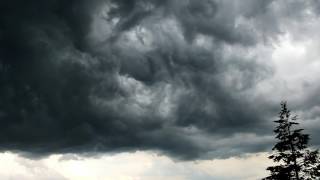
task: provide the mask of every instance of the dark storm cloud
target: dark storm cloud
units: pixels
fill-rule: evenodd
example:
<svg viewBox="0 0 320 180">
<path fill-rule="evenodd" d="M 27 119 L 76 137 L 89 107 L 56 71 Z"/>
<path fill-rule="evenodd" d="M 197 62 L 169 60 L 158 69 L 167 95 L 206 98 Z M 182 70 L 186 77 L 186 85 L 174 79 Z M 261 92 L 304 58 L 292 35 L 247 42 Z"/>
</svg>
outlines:
<svg viewBox="0 0 320 180">
<path fill-rule="evenodd" d="M 226 41 L 230 43 L 240 43 L 244 45 L 254 43 L 254 39 L 249 35 L 250 31 L 249 29 L 245 29 L 243 26 L 235 27 L 235 14 L 232 13 L 236 11 L 231 2 L 230 5 L 218 4 L 219 3 L 209 0 L 199 2 L 193 1 L 183 1 L 186 3 L 179 3 L 179 5 L 175 11 L 177 17 L 181 23 L 183 27 L 186 38 L 192 40 L 196 34 L 200 34 L 198 33 L 214 36 L 216 39 Z"/>
<path fill-rule="evenodd" d="M 264 102 L 255 102 L 250 94 L 256 83 L 272 75 L 271 66 L 247 56 L 248 48 L 254 48 L 262 40 L 260 30 L 267 26 L 262 26 L 260 21 L 266 20 L 270 25 L 278 26 L 277 21 L 270 14 L 272 1 L 230 1 L 154 1 L 135 0 L 106 1 L 98 0 L 65 1 L 59 0 L 42 1 L 34 0 L 26 1 L 12 0 L 0 1 L 0 149 L 29 152 L 35 155 L 70 152 L 101 152 L 151 149 L 170 154 L 177 158 L 223 157 L 264 150 L 270 143 L 269 133 L 271 129 L 268 119 L 275 109 Z M 240 144 L 238 138 L 246 135 L 247 139 Z M 263 110 L 256 105 L 265 105 Z M 270 29 L 270 35 L 277 32 Z M 234 47 L 235 51 L 227 50 Z"/>
</svg>

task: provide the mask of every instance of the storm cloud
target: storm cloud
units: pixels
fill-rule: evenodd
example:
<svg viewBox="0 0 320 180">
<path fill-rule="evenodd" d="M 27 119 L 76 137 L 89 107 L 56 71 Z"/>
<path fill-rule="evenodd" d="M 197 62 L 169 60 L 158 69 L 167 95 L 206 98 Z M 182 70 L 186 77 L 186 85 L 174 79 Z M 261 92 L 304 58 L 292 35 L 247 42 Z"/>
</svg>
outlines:
<svg viewBox="0 0 320 180">
<path fill-rule="evenodd" d="M 274 65 L 270 61 L 272 48 L 271 41 L 277 41 L 278 37 L 284 34 L 289 25 L 295 26 L 297 22 L 304 22 L 308 16 L 317 17 L 319 13 L 318 2 L 268 0 L 222 1 L 205 0 L 201 1 L 183 0 L 164 1 L 150 0 L 90 0 L 71 1 L 55 0 L 44 1 L 36 0 L 1 0 L 0 8 L 0 149 L 30 153 L 35 156 L 56 153 L 92 153 L 143 150 L 155 150 L 181 159 L 218 158 L 268 150 L 272 141 L 272 119 L 277 112 L 278 104 L 267 96 L 259 92 L 260 82 L 274 78 Z M 314 100 L 305 106 L 301 105 L 302 100 L 295 102 L 294 108 L 314 107 L 319 103 Z M 290 9 L 295 9 L 295 13 L 290 13 Z M 314 93 L 309 99 L 318 94 Z"/>
</svg>

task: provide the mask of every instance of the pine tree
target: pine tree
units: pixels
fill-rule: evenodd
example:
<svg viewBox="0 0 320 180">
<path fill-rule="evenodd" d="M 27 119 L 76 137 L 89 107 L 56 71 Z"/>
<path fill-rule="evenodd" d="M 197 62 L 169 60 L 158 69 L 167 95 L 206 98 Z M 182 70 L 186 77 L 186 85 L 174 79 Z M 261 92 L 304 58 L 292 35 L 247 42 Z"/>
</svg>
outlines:
<svg viewBox="0 0 320 180">
<path fill-rule="evenodd" d="M 279 114 L 279 119 L 273 122 L 277 123 L 277 126 L 274 130 L 276 136 L 277 142 L 273 148 L 273 154 L 268 158 L 271 159 L 278 164 L 277 165 L 268 167 L 267 170 L 269 170 L 271 174 L 263 180 L 309 180 L 320 179 L 320 163 L 319 154 L 318 150 L 313 151 L 309 150 L 307 146 L 309 139 L 309 135 L 303 133 L 303 129 L 296 128 L 299 124 L 297 121 L 297 116 L 291 116 L 290 111 L 287 107 L 287 103 L 282 101 L 281 106 L 281 110 Z"/>
</svg>

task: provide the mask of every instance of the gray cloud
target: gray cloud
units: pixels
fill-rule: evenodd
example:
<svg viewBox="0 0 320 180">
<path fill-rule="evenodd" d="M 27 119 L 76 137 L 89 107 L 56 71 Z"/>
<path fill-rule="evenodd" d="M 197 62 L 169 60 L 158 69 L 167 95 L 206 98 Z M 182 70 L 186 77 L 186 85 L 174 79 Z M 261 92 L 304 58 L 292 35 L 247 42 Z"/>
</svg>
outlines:
<svg viewBox="0 0 320 180">
<path fill-rule="evenodd" d="M 257 84 L 273 75 L 272 63 L 259 60 L 259 54 L 249 53 L 281 33 L 281 19 L 294 20 L 290 15 L 279 14 L 277 10 L 283 8 L 281 2 L 275 1 L 207 1 L 146 1 L 142 0 L 130 1 L 65 1 L 55 0 L 43 2 L 36 0 L 28 1 L 13 0 L 0 2 L 2 9 L 0 13 L 0 122 L 0 149 L 27 152 L 37 156 L 51 153 L 80 152 L 96 153 L 108 151 L 120 151 L 152 149 L 183 159 L 222 157 L 266 150 L 270 145 L 271 124 L 270 119 L 276 112 L 277 104 L 271 104 L 263 99 L 251 96 Z M 246 136 L 249 140 L 239 144 L 236 138 Z"/>
</svg>

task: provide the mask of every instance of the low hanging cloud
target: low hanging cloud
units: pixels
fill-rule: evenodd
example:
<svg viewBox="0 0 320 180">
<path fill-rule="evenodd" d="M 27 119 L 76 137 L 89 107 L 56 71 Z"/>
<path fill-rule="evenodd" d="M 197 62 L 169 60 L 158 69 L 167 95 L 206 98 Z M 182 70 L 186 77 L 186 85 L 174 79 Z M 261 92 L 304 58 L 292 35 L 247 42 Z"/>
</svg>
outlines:
<svg viewBox="0 0 320 180">
<path fill-rule="evenodd" d="M 273 48 L 271 44 L 288 30 L 282 23 L 293 25 L 299 21 L 306 22 L 309 16 L 318 17 L 317 1 L 291 1 L 287 4 L 281 1 L 247 0 L 239 2 L 231 0 L 225 1 L 206 0 L 202 1 L 164 1 L 126 0 L 114 1 L 93 0 L 70 1 L 54 0 L 46 1 L 32 0 L 27 2 L 20 0 L 0 1 L 0 149 L 30 153 L 36 156 L 54 153 L 89 153 L 116 152 L 136 150 L 155 150 L 181 159 L 218 158 L 268 150 L 272 141 L 272 117 L 277 113 L 277 105 L 262 93 L 258 92 L 260 82 L 273 78 L 275 74 L 274 64 L 270 61 Z M 295 14 L 290 14 L 287 5 L 296 9 Z"/>
</svg>

